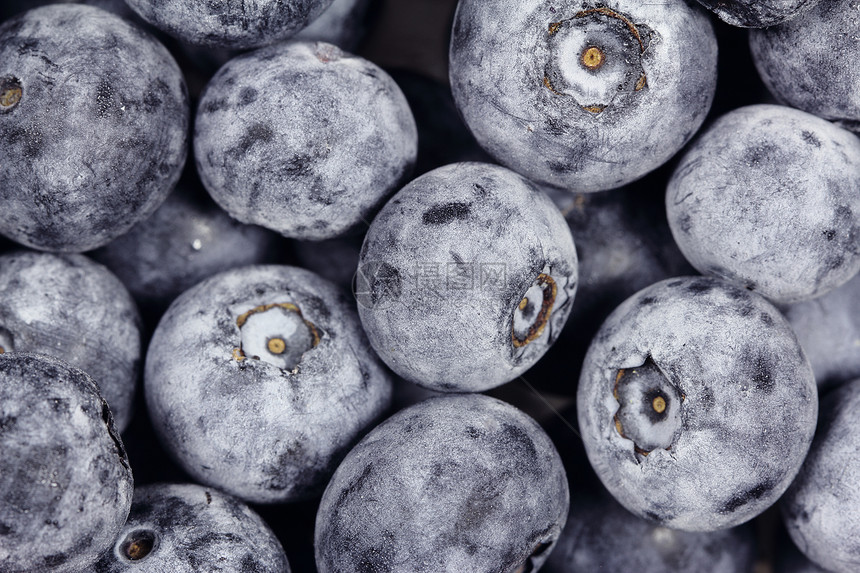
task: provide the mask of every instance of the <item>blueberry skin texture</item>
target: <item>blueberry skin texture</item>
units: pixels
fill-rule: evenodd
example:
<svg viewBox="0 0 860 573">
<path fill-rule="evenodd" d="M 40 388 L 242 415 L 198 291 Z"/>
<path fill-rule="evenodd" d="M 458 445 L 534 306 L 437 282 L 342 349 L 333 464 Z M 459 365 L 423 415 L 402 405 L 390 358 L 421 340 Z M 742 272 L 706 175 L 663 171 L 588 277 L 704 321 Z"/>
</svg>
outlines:
<svg viewBox="0 0 860 573">
<path fill-rule="evenodd" d="M 750 46 L 754 62 L 762 79 L 775 98 L 785 104 L 808 112 L 841 125 L 855 132 L 860 132 L 860 68 L 855 64 L 860 57 L 860 44 L 856 39 L 856 32 L 860 27 L 860 18 L 855 3 L 849 0 L 822 0 L 809 10 L 792 20 L 761 30 L 750 30 Z"/>
<path fill-rule="evenodd" d="M 316 240 L 332 238 L 367 224 L 378 207 L 410 175 L 417 152 L 417 131 L 408 104 L 394 81 L 373 63 L 346 53 L 331 44 L 298 42 L 269 47 L 231 60 L 211 80 L 202 97 L 196 120 L 194 147 L 198 171 L 207 190 L 221 207 L 240 222 L 257 224 L 293 238 Z"/>
<path fill-rule="evenodd" d="M 154 427 L 167 451 L 196 481 L 219 488 L 249 502 L 266 503 L 293 501 L 318 495 L 338 463 L 365 428 L 387 409 L 391 394 L 391 380 L 370 350 L 351 301 L 332 284 L 303 269 L 275 265 L 244 267 L 221 273 L 201 282 L 174 301 L 155 330 L 146 358 L 145 384 L 148 409 Z M 318 336 L 318 344 L 306 350 L 295 365 L 277 362 L 278 355 L 252 353 L 250 344 L 282 332 L 264 321 L 295 319 L 311 322 Z M 282 305 L 292 303 L 299 313 L 276 307 L 266 309 L 264 305 Z M 305 322 L 292 321 L 299 331 Z"/>
<path fill-rule="evenodd" d="M 832 388 L 860 377 L 860 287 L 860 274 L 844 285 L 814 300 L 789 305 L 781 310 L 790 323 L 811 363 L 820 390 Z"/>
<path fill-rule="evenodd" d="M 296 40 L 327 42 L 336 45 L 345 50 L 352 51 L 357 47 L 366 32 L 368 10 L 371 4 L 371 0 L 333 0 L 330 6 L 316 19 L 294 36 Z"/>
<path fill-rule="evenodd" d="M 487 390 L 516 378 L 534 364 L 555 341 L 569 315 L 577 284 L 577 259 L 573 240 L 564 219 L 547 196 L 518 175 L 502 167 L 478 163 L 460 163 L 439 168 L 416 179 L 395 195 L 373 221 L 363 243 L 356 280 L 356 292 L 362 324 L 375 350 L 391 369 L 407 380 L 433 390 L 471 392 Z"/>
<path fill-rule="evenodd" d="M 814 298 L 849 281 L 860 269 L 860 145 L 855 135 L 815 116 L 788 107 L 773 105 L 756 105 L 740 108 L 721 117 L 690 147 L 677 166 L 666 192 L 666 208 L 673 236 L 689 262 L 702 273 L 713 275 L 752 289 L 774 301 L 787 303 Z"/>
<path fill-rule="evenodd" d="M 128 516 L 132 498 L 133 480 L 127 457 L 106 403 L 100 396 L 95 382 L 84 372 L 52 357 L 22 353 L 0 354 L 0 449 L 3 453 L 3 468 L 0 475 L 0 569 L 5 573 L 44 572 L 74 572 L 87 570 L 111 544 Z"/>
<path fill-rule="evenodd" d="M 399 412 L 374 429 L 345 458 L 326 489 L 317 514 L 315 534 L 316 565 L 320 573 L 343 573 L 359 571 L 385 571 L 389 573 L 537 571 L 546 559 L 560 533 L 568 512 L 569 494 L 566 475 L 555 447 L 537 423 L 511 405 L 483 395 L 457 395 L 430 399 Z"/>
<path fill-rule="evenodd" d="M 74 254 L 62 255 L 19 251 L 0 256 L 0 348 L 6 352 L 26 352 L 52 355 L 88 373 L 96 382 L 102 395 L 110 406 L 117 428 L 121 432 L 127 428 L 131 418 L 140 362 L 142 357 L 140 319 L 135 303 L 122 283 L 106 268 L 82 255 Z"/>
<path fill-rule="evenodd" d="M 811 560 L 825 569 L 838 573 L 850 573 L 858 570 L 860 563 L 860 495 L 857 484 L 860 479 L 860 456 L 858 452 L 860 433 L 857 428 L 856 414 L 860 405 L 860 378 L 836 389 L 822 398 L 818 430 L 808 455 L 797 477 L 781 500 L 783 519 L 790 536 L 799 549 Z"/>
<path fill-rule="evenodd" d="M 79 252 L 102 246 L 153 212 L 168 194 L 180 176 L 187 152 L 188 100 L 181 72 L 168 51 L 148 34 L 114 14 L 88 6 L 62 4 L 35 9 L 7 21 L 0 28 L 0 92 L 10 96 L 0 108 L 0 138 L 4 143 L 4 161 L 0 176 L 0 232 L 18 242 L 39 250 Z"/>
<path fill-rule="evenodd" d="M 502 164 L 539 183 L 582 192 L 600 191 L 622 186 L 659 167 L 677 152 L 699 128 L 711 105 L 716 88 L 717 42 L 707 13 L 699 5 L 680 0 L 646 3 L 633 0 L 617 0 L 611 8 L 575 0 L 551 3 L 540 0 L 461 0 L 456 13 L 450 51 L 450 76 L 454 97 L 467 125 L 483 147 Z M 589 68 L 581 56 L 590 53 Z"/>
<path fill-rule="evenodd" d="M 816 5 L 820 0 L 697 0 L 704 6 L 713 12 L 723 21 L 733 26 L 748 28 L 763 28 L 776 25 L 794 18 Z"/>
<path fill-rule="evenodd" d="M 118 573 L 128 571 L 143 573 L 196 573 L 202 571 L 228 571 L 238 573 L 290 573 L 290 568 L 284 551 L 275 535 L 262 519 L 248 506 L 232 496 L 194 484 L 153 484 L 136 489 L 128 520 L 117 538 L 112 551 L 104 553 L 93 569 L 93 573 Z"/>
<path fill-rule="evenodd" d="M 558 543 L 543 569 L 544 573 L 584 573 L 596 571 L 635 571 L 642 573 L 752 573 L 756 555 L 754 528 L 746 526 L 714 532 L 691 533 L 666 528 L 636 517 L 605 495 L 590 497 L 574 495 L 568 519 Z"/>
<path fill-rule="evenodd" d="M 197 0 L 126 0 L 129 6 L 145 20 L 157 28 L 187 44 L 206 46 L 216 48 L 247 49 L 271 44 L 291 37 L 311 22 L 330 6 L 332 0 L 212 0 L 201 2 Z"/>
<path fill-rule="evenodd" d="M 609 316 L 588 350 L 576 394 L 579 424 L 589 460 L 604 485 L 620 503 L 636 515 L 668 527 L 688 531 L 713 531 L 738 525 L 758 515 L 775 502 L 796 475 L 810 445 L 815 428 L 818 400 L 812 370 L 786 319 L 761 296 L 711 277 L 689 277 L 666 280 L 644 289 L 623 303 Z M 649 385 L 635 386 L 633 374 L 650 371 Z M 656 401 L 649 403 L 652 393 L 662 397 L 665 415 L 657 416 Z M 624 436 L 637 435 L 636 441 Z"/>
</svg>

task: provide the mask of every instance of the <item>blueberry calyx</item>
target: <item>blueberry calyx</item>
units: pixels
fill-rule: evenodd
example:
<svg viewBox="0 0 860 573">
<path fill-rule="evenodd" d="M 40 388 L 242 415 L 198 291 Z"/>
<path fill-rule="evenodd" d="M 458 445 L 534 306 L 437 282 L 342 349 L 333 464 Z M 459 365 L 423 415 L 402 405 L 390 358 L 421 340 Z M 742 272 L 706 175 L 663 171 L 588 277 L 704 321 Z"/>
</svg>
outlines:
<svg viewBox="0 0 860 573">
<path fill-rule="evenodd" d="M 511 333 L 511 340 L 514 348 L 521 348 L 541 336 L 549 320 L 558 292 L 557 284 L 549 274 L 541 273 L 534 281 L 518 304 L 513 314 L 513 321 Z"/>
<path fill-rule="evenodd" d="M 121 545 L 120 550 L 120 554 L 126 559 L 130 561 L 139 561 L 144 559 L 154 552 L 158 543 L 158 536 L 154 531 L 143 529 L 139 529 L 131 532 L 126 536 Z"/>
<path fill-rule="evenodd" d="M 240 346 L 233 349 L 233 359 L 240 362 L 249 356 L 255 360 L 261 360 L 295 373 L 304 353 L 319 345 L 321 337 L 320 330 L 310 321 L 305 319 L 299 307 L 291 302 L 260 305 L 245 312 L 237 317 L 236 322 L 241 338 Z"/>
<path fill-rule="evenodd" d="M 0 113 L 8 112 L 14 109 L 19 103 L 23 96 L 23 89 L 20 82 L 17 78 L 10 76 L 0 78 Z"/>
</svg>

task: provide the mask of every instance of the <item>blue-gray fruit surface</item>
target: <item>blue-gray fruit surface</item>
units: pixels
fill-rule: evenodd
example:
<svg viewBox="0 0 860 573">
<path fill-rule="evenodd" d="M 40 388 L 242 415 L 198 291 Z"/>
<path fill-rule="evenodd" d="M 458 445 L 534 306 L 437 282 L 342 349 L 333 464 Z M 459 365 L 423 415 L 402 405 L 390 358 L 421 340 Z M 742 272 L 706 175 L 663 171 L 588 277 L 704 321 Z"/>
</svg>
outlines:
<svg viewBox="0 0 860 573">
<path fill-rule="evenodd" d="M 246 266 L 221 273 L 201 282 L 175 300 L 158 325 L 148 350 L 144 375 L 148 412 L 165 448 L 195 480 L 223 490 L 245 500 L 260 503 L 291 501 L 318 495 L 338 463 L 365 428 L 386 410 L 391 396 L 391 380 L 370 349 L 350 299 L 334 285 L 308 271 L 288 266 Z"/>
<path fill-rule="evenodd" d="M 558 336 L 570 312 L 577 285 L 577 261 L 575 247 L 565 220 L 549 198 L 520 176 L 502 167 L 478 163 L 458 163 L 436 169 L 411 182 L 392 198 L 373 221 L 362 246 L 356 282 L 356 293 L 361 321 L 376 352 L 401 377 L 431 389 L 445 391 L 481 391 L 503 384 L 522 374 L 542 356 Z"/>
<path fill-rule="evenodd" d="M 860 275 L 857 276 L 844 285 L 814 300 L 788 305 L 781 310 L 789 321 L 812 365 L 816 380 L 820 389 L 831 388 L 860 377 Z"/>
<path fill-rule="evenodd" d="M 860 13 L 854 0 L 821 0 L 814 7 L 795 18 L 781 24 L 760 30 L 750 30 L 750 46 L 755 65 L 768 88 L 779 101 L 837 123 L 855 132 L 860 131 L 860 67 L 856 64 L 860 56 L 860 44 L 857 40 L 857 32 L 860 27 Z"/>
<path fill-rule="evenodd" d="M 0 352 L 26 352 L 52 355 L 86 372 L 93 378 L 110 407 L 118 430 L 124 432 L 131 419 L 139 366 L 142 357 L 140 319 L 134 302 L 123 284 L 108 269 L 79 254 L 63 255 L 18 251 L 0 257 Z"/>
<path fill-rule="evenodd" d="M 714 532 L 684 532 L 653 524 L 630 513 L 606 495 L 590 495 L 572 494 L 569 517 L 556 546 L 543 569 L 544 573 L 590 573 L 598 571 L 617 572 L 662 573 L 752 573 L 756 554 L 754 531 L 752 527 L 745 526 Z"/>
<path fill-rule="evenodd" d="M 202 2 L 198 0 L 126 0 L 129 6 L 149 23 L 184 43 L 219 48 L 245 49 L 268 45 L 291 37 L 315 19 L 331 4 L 333 0 L 209 0 Z"/>
<path fill-rule="evenodd" d="M 186 158 L 189 111 L 185 84 L 179 69 L 169 52 L 151 36 L 116 15 L 97 8 L 73 4 L 59 4 L 31 10 L 0 25 L 0 138 L 4 143 L 3 167 L 0 171 L 0 232 L 20 243 L 40 250 L 78 252 L 100 247 L 125 232 L 154 211 L 166 197 L 178 179 Z"/>
<path fill-rule="evenodd" d="M 793 302 L 814 298 L 847 282 L 860 271 L 860 140 L 852 133 L 805 112 L 778 105 L 756 105 L 739 108 L 719 118 L 688 150 L 675 169 L 666 194 L 666 207 L 672 234 L 685 256 L 700 272 L 722 278 L 756 291 L 775 302 Z"/>
<path fill-rule="evenodd" d="M 796 479 L 781 500 L 783 519 L 792 540 L 807 557 L 825 569 L 838 573 L 852 573 L 860 570 L 860 489 L 860 430 L 857 423 L 857 414 L 860 409 L 860 378 L 836 389 L 822 399 L 818 429 L 810 451 Z"/>
<path fill-rule="evenodd" d="M 373 63 L 322 42 L 297 42 L 269 47 L 233 59 L 218 71 L 205 89 L 196 117 L 194 148 L 197 167 L 203 183 L 218 204 L 239 221 L 261 225 L 289 237 L 314 240 L 331 238 L 366 225 L 383 201 L 410 175 L 417 151 L 417 132 L 410 109 L 395 81 Z"/>
<path fill-rule="evenodd" d="M 723 21 L 734 26 L 749 28 L 763 28 L 776 25 L 794 18 L 817 4 L 820 0 L 697 0 L 703 5 L 713 12 Z"/>
<path fill-rule="evenodd" d="M 787 321 L 768 301 L 756 294 L 711 277 L 689 277 L 665 280 L 639 292 L 620 305 L 607 319 L 588 350 L 579 384 L 577 402 L 579 424 L 590 463 L 610 493 L 631 512 L 661 525 L 687 531 L 712 531 L 738 525 L 755 517 L 775 502 L 795 477 L 812 441 L 817 416 L 818 398 L 812 369 Z"/>
<path fill-rule="evenodd" d="M 484 395 L 460 395 L 434 398 L 405 409 L 375 428 L 344 459 L 325 491 L 317 515 L 315 535 L 316 564 L 320 573 L 352 573 L 360 571 L 385 571 L 389 573 L 471 572 L 481 573 L 537 571 L 545 561 L 560 534 L 568 512 L 569 496 L 566 474 L 552 442 L 536 422 L 512 406 Z"/>
<path fill-rule="evenodd" d="M 642 176 L 666 162 L 692 137 L 708 113 L 716 88 L 717 42 L 705 9 L 682 0 L 654 2 L 619 0 L 609 6 L 582 0 L 547 2 L 540 0 L 460 0 L 455 18 L 450 51 L 450 77 L 455 100 L 466 122 L 481 145 L 502 164 L 537 182 L 582 193 L 616 188 Z"/>
<path fill-rule="evenodd" d="M 132 498 L 132 476 L 127 457 L 107 404 L 100 396 L 96 384 L 86 373 L 52 357 L 22 353 L 0 353 L 0 501 L 0 571 L 7 573 L 85 572 L 111 544 L 128 516 Z"/>
<path fill-rule="evenodd" d="M 221 571 L 236 573 L 290 573 L 290 568 L 285 553 L 274 533 L 256 513 L 241 501 L 217 490 L 194 484 L 153 484 L 136 489 L 128 520 L 116 538 L 112 550 L 105 552 L 93 569 L 93 573 L 119 573 L 123 572 L 152 573 L 192 573 Z"/>
</svg>

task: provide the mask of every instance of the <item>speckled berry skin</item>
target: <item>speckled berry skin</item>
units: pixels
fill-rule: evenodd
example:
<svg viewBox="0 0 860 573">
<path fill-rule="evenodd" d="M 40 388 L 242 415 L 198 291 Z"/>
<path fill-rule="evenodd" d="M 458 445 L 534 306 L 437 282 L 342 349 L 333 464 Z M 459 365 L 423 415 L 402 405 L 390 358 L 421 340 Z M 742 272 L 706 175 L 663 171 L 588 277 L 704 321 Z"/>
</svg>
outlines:
<svg viewBox="0 0 860 573">
<path fill-rule="evenodd" d="M 355 285 L 361 321 L 376 352 L 396 373 L 410 381 L 434 390 L 476 392 L 492 388 L 516 378 L 534 364 L 556 339 L 569 314 L 577 284 L 577 259 L 573 240 L 562 215 L 547 196 L 518 175 L 502 167 L 478 163 L 460 163 L 439 168 L 414 180 L 394 196 L 371 224 L 362 247 Z"/>
<path fill-rule="evenodd" d="M 816 4 L 820 0 L 697 0 L 703 5 L 713 12 L 723 21 L 733 26 L 749 28 L 763 28 L 776 25 L 796 17 Z"/>
<path fill-rule="evenodd" d="M 119 279 L 103 266 L 82 255 L 74 254 L 63 255 L 18 251 L 0 257 L 0 332 L 0 349 L 5 352 L 26 352 L 52 355 L 88 373 L 95 381 L 110 407 L 118 430 L 123 432 L 130 422 L 140 361 L 142 357 L 140 319 L 135 303 Z"/>
<path fill-rule="evenodd" d="M 715 532 L 694 533 L 679 531 L 656 525 L 633 515 L 606 495 L 590 496 L 573 495 L 568 520 L 556 546 L 543 569 L 542 573 L 617 572 L 662 573 L 752 573 L 756 555 L 754 528 L 746 526 Z"/>
<path fill-rule="evenodd" d="M 812 365 L 816 380 L 820 390 L 831 388 L 860 377 L 860 274 L 844 285 L 812 301 L 806 301 L 783 307 L 782 311 L 789 321 Z"/>
<path fill-rule="evenodd" d="M 794 302 L 817 297 L 851 279 L 860 269 L 860 157 L 860 140 L 853 134 L 808 113 L 777 105 L 756 105 L 740 108 L 721 117 L 691 146 L 677 166 L 667 188 L 666 205 L 672 235 L 689 262 L 701 272 L 741 284 L 777 302 Z"/>
<path fill-rule="evenodd" d="M 860 378 L 836 389 L 822 399 L 819 424 L 815 439 L 799 474 L 781 501 L 784 522 L 793 541 L 806 556 L 825 569 L 838 573 L 852 573 L 860 569 L 860 492 L 857 485 L 860 481 L 860 455 L 858 451 L 860 436 L 856 417 L 860 403 Z"/>
<path fill-rule="evenodd" d="M 136 15 L 128 6 L 124 0 L 5 0 L 2 6 L 0 6 L 0 22 L 7 17 L 38 7 L 50 4 L 64 3 L 75 4 L 84 4 L 97 7 L 117 14 L 125 18 L 129 18 Z"/>
<path fill-rule="evenodd" d="M 856 132 L 860 132 L 860 68 L 856 64 L 860 56 L 860 44 L 857 40 L 857 31 L 860 27 L 860 14 L 854 0 L 821 0 L 811 9 L 791 20 L 776 26 L 750 32 L 750 46 L 755 65 L 768 88 L 779 101 L 837 123 Z"/>
<path fill-rule="evenodd" d="M 366 32 L 367 22 L 367 13 L 372 0 L 333 0 L 328 8 L 317 18 L 296 34 L 295 39 L 309 41 L 321 41 L 330 43 L 338 46 L 345 50 L 351 51 L 356 48 Z"/>
<path fill-rule="evenodd" d="M 538 570 L 555 544 L 568 513 L 569 494 L 565 472 L 553 444 L 536 422 L 512 406 L 484 395 L 458 395 L 431 399 L 399 412 L 368 434 L 345 458 L 325 491 L 317 515 L 315 535 L 316 564 L 320 573 L 350 573 L 358 571 L 386 571 L 390 573 L 488 573 Z"/>
<path fill-rule="evenodd" d="M 0 568 L 4 573 L 41 573 L 86 571 L 111 544 L 125 521 L 131 504 L 133 483 L 128 460 L 107 405 L 101 397 L 93 380 L 82 371 L 52 357 L 21 353 L 0 354 L 0 450 L 3 454 L 0 475 Z"/>
<path fill-rule="evenodd" d="M 285 248 L 285 241 L 277 235 L 259 227 L 242 224 L 232 219 L 209 198 L 204 191 L 181 183 L 152 216 L 137 224 L 132 230 L 100 249 L 91 253 L 92 257 L 112 270 L 144 309 L 151 310 L 160 315 L 172 301 L 183 292 L 209 276 L 235 267 L 274 262 L 277 252 Z"/>
<path fill-rule="evenodd" d="M 621 504 L 636 515 L 668 527 L 689 531 L 714 531 L 747 522 L 773 504 L 795 477 L 812 441 L 817 415 L 817 390 L 811 368 L 787 321 L 769 302 L 754 293 L 710 277 L 691 277 L 666 280 L 646 288 L 624 302 L 609 316 L 592 343 L 583 366 L 577 398 L 579 424 L 589 460 L 605 486 Z"/>
<path fill-rule="evenodd" d="M 141 573 L 193 573 L 215 571 L 242 573 L 290 573 L 290 567 L 283 549 L 272 531 L 256 513 L 238 499 L 213 489 L 193 484 L 156 484 L 142 487 L 135 490 L 129 518 L 116 540 L 112 551 L 105 552 L 93 569 L 93 573 L 118 573 L 130 571 Z"/>
<path fill-rule="evenodd" d="M 542 0 L 461 0 L 457 8 L 450 50 L 450 77 L 455 100 L 466 122 L 481 145 L 502 164 L 537 182 L 584 193 L 619 187 L 642 176 L 663 164 L 690 139 L 707 115 L 716 89 L 717 43 L 705 9 L 684 0 L 656 2 L 618 0 L 605 7 L 579 0 L 549 3 Z"/>
<path fill-rule="evenodd" d="M 291 37 L 315 19 L 331 4 L 333 0 L 224 0 L 200 2 L 196 0 L 125 0 L 145 21 L 187 44 L 221 48 L 242 49 L 253 48 L 271 44 Z"/>
<path fill-rule="evenodd" d="M 90 6 L 63 4 L 35 9 L 11 19 L 0 27 L 0 139 L 3 143 L 3 166 L 0 170 L 0 232 L 26 246 L 48 251 L 79 252 L 102 246 L 153 212 L 169 193 L 179 177 L 186 158 L 189 111 L 185 84 L 178 66 L 166 49 L 148 34 L 114 14 Z"/>
<path fill-rule="evenodd" d="M 306 270 L 285 266 L 251 266 L 224 272 L 205 280 L 176 299 L 157 326 L 147 354 L 145 374 L 146 397 L 150 416 L 165 448 L 196 481 L 220 488 L 245 500 L 260 503 L 293 501 L 318 494 L 339 462 L 366 427 L 386 410 L 391 396 L 391 380 L 373 354 L 363 333 L 351 300 L 333 285 Z M 268 346 L 274 338 L 281 340 L 281 348 Z"/>
<path fill-rule="evenodd" d="M 218 71 L 205 90 L 197 113 L 194 146 L 198 171 L 205 186 L 217 203 L 239 221 L 261 225 L 292 238 L 317 240 L 335 237 L 367 224 L 381 204 L 411 173 L 417 150 L 417 131 L 408 104 L 394 81 L 373 63 L 340 50 L 331 44 L 298 42 L 270 47 L 234 58 Z"/>
</svg>

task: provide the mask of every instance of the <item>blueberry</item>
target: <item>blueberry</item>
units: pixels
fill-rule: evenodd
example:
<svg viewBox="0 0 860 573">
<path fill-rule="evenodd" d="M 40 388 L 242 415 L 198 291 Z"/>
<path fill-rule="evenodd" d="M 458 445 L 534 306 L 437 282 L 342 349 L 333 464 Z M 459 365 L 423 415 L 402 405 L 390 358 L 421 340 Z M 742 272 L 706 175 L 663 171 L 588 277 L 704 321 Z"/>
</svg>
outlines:
<svg viewBox="0 0 860 573">
<path fill-rule="evenodd" d="M 546 573 L 562 573 L 594 571 L 651 573 L 752 573 L 756 554 L 753 528 L 748 526 L 714 532 L 689 533 L 656 525 L 633 515 L 604 494 L 581 495 L 572 495 L 569 517 L 556 547 L 542 570 Z"/>
<path fill-rule="evenodd" d="M 567 515 L 569 496 L 566 476 L 555 447 L 537 423 L 517 409 L 501 401 L 481 395 L 458 395 L 431 399 L 397 413 L 366 436 L 343 460 L 325 491 L 317 516 L 315 536 L 316 563 L 320 573 L 371 571 L 403 572 L 450 571 L 477 573 L 538 571 L 555 544 Z"/>
<path fill-rule="evenodd" d="M 338 46 L 345 50 L 352 51 L 358 46 L 366 31 L 369 9 L 373 0 L 333 0 L 330 6 L 317 18 L 295 36 L 296 40 L 310 40 L 327 42 Z"/>
<path fill-rule="evenodd" d="M 185 484 L 178 485 L 156 484 L 136 489 L 128 520 L 116 539 L 113 550 L 104 554 L 93 569 L 93 573 L 117 573 L 125 571 L 144 573 L 196 573 L 202 571 L 230 571 L 238 573 L 290 573 L 290 568 L 285 553 L 274 534 L 260 517 L 246 505 L 232 496 L 199 485 Z"/>
<path fill-rule="evenodd" d="M 792 302 L 816 297 L 845 283 L 860 270 L 860 170 L 860 141 L 851 133 L 809 114 L 783 106 L 755 105 L 744 107 L 722 116 L 690 147 L 678 165 L 667 189 L 666 203 L 671 232 L 685 256 L 700 272 L 720 277 L 752 289 L 777 302 Z"/>
<path fill-rule="evenodd" d="M 763 28 L 776 25 L 792 19 L 817 4 L 820 0 L 697 0 L 703 5 L 716 14 L 721 19 L 730 25 L 748 28 Z"/>
<path fill-rule="evenodd" d="M 816 380 L 820 389 L 830 388 L 860 377 L 860 304 L 860 275 L 856 275 L 851 281 L 815 300 L 788 305 L 783 311 L 793 328 L 812 365 Z"/>
<path fill-rule="evenodd" d="M 780 502 L 784 521 L 792 539 L 801 551 L 814 562 L 827 570 L 842 573 L 856 572 L 860 566 L 860 492 L 856 486 L 860 477 L 860 433 L 857 426 L 857 412 L 860 407 L 860 378 L 838 388 L 824 397 L 821 404 L 819 424 L 815 439 L 797 477 Z"/>
<path fill-rule="evenodd" d="M 24 353 L 0 353 L 0 451 L 3 457 L 0 477 L 0 568 L 4 573 L 84 571 L 93 564 L 101 552 L 108 548 L 125 521 L 131 504 L 133 483 L 127 457 L 107 405 L 101 397 L 94 381 L 82 371 L 54 358 Z"/>
<path fill-rule="evenodd" d="M 319 16 L 331 4 L 333 0 L 257 0 L 250 2 L 243 0 L 222 0 L 201 2 L 197 0 L 126 0 L 129 6 L 150 24 L 185 43 L 220 48 L 244 49 L 268 45 L 291 37 Z"/>
<path fill-rule="evenodd" d="M 837 123 L 856 132 L 860 132 L 860 68 L 856 64 L 860 56 L 860 45 L 856 36 L 858 27 L 857 6 L 855 0 L 823 0 L 799 16 L 776 26 L 750 32 L 750 45 L 755 64 L 765 84 L 779 101 Z"/>
<path fill-rule="evenodd" d="M 318 240 L 338 236 L 366 224 L 384 199 L 409 175 L 416 156 L 417 131 L 409 107 L 395 82 L 375 64 L 344 52 L 331 44 L 298 42 L 265 48 L 229 61 L 210 82 L 202 98 L 197 115 L 194 147 L 198 171 L 207 189 L 219 205 L 241 222 L 258 224 L 294 238 Z"/>
<path fill-rule="evenodd" d="M 22 14 L 0 26 L 0 139 L 4 144 L 3 169 L 0 173 L 0 200 L 5 205 L 0 215 L 0 232 L 25 245 L 43 250 L 71 252 L 88 250 L 105 244 L 154 211 L 177 182 L 187 151 L 188 104 L 185 85 L 178 67 L 168 51 L 149 35 L 115 15 L 93 7 L 63 4 L 43 7 Z"/>
<path fill-rule="evenodd" d="M 0 21 L 17 14 L 34 8 L 56 3 L 84 4 L 97 7 L 117 14 L 125 18 L 132 18 L 135 14 L 128 6 L 124 0 L 4 0 L 3 4 L 0 8 Z"/>
<path fill-rule="evenodd" d="M 585 192 L 615 188 L 643 176 L 668 160 L 689 140 L 705 118 L 716 89 L 717 46 L 713 29 L 705 11 L 681 0 L 658 2 L 621 0 L 608 7 L 581 0 L 560 5 L 539 0 L 461 0 L 456 13 L 450 52 L 450 76 L 454 97 L 465 120 L 480 144 L 502 164 L 540 183 Z"/>
<path fill-rule="evenodd" d="M 350 300 L 330 283 L 305 270 L 283 266 L 257 266 L 234 269 L 208 278 L 176 299 L 158 324 L 147 354 L 145 377 L 147 405 L 155 428 L 167 450 L 195 480 L 222 489 L 245 500 L 262 503 L 298 500 L 318 494 L 342 457 L 366 426 L 384 411 L 390 400 L 391 382 L 369 348 Z"/>
<path fill-rule="evenodd" d="M 576 251 L 565 221 L 550 199 L 520 176 L 501 167 L 477 163 L 459 163 L 440 168 L 414 180 L 393 197 L 374 220 L 363 244 L 355 286 L 360 316 L 371 343 L 382 359 L 400 376 L 431 389 L 446 391 L 483 391 L 516 378 L 536 362 L 556 339 L 570 312 L 577 283 Z"/>
<path fill-rule="evenodd" d="M 641 291 L 620 305 L 607 319 L 588 350 L 580 379 L 577 400 L 579 424 L 590 462 L 605 486 L 621 504 L 636 515 L 668 527 L 689 531 L 711 531 L 738 525 L 756 516 L 776 501 L 797 473 L 809 447 L 816 424 L 817 392 L 812 370 L 787 321 L 771 304 L 756 294 L 710 277 L 668 279 Z"/>
<path fill-rule="evenodd" d="M 107 269 L 82 255 L 59 255 L 29 252 L 14 252 L 0 257 L 0 352 L 23 352 L 49 354 L 85 371 L 96 381 L 102 395 L 109 404 L 119 431 L 124 431 L 130 422 L 141 353 L 140 317 L 131 296 L 119 280 Z"/>
</svg>

